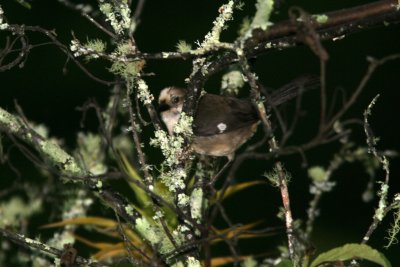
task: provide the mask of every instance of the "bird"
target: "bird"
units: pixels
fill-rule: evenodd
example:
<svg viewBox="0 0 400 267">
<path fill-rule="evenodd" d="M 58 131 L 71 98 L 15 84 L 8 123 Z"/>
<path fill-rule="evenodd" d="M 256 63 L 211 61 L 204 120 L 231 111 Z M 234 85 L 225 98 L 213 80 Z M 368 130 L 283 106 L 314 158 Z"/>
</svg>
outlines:
<svg viewBox="0 0 400 267">
<path fill-rule="evenodd" d="M 233 96 L 228 96 L 205 93 L 200 97 L 194 117 L 193 122 L 193 136 L 191 147 L 197 154 L 220 157 L 225 156 L 230 161 L 234 160 L 235 151 L 254 135 L 260 120 L 257 110 L 249 98 L 237 98 Z M 170 135 L 174 135 L 174 128 L 180 118 L 186 94 L 186 89 L 174 86 L 170 86 L 161 90 L 158 98 L 159 110 L 162 119 Z M 298 84 L 294 83 L 274 92 L 267 97 L 265 102 L 266 106 L 270 108 L 279 105 L 300 94 L 303 88 L 310 87 L 317 83 L 316 78 L 302 78 L 302 82 Z"/>
</svg>

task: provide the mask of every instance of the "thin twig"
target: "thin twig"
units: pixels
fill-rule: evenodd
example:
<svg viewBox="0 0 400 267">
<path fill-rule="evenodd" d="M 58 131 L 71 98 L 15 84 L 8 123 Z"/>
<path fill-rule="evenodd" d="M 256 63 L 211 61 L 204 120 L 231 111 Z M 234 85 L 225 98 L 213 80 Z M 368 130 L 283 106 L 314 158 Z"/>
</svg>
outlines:
<svg viewBox="0 0 400 267">
<path fill-rule="evenodd" d="M 140 18 L 145 4 L 146 0 L 138 0 L 138 3 L 137 3 L 133 18 L 137 24 L 140 22 Z"/>
<path fill-rule="evenodd" d="M 117 217 L 118 227 L 118 232 L 124 242 L 125 246 L 125 248 L 127 251 L 129 256 L 129 260 L 131 263 L 134 266 L 138 264 L 138 262 L 135 258 L 132 251 L 131 247 L 140 254 L 143 258 L 147 260 L 147 265 L 150 261 L 151 263 L 151 260 L 140 248 L 136 247 L 126 235 L 118 214 L 115 214 L 116 219 Z"/>
<path fill-rule="evenodd" d="M 320 129 L 323 129 L 325 124 L 326 118 L 327 102 L 326 75 L 326 61 L 321 59 L 320 60 L 320 72 L 321 70 L 320 77 L 321 86 L 320 101 L 321 105 L 320 118 Z"/>
<path fill-rule="evenodd" d="M 79 62 L 73 55 L 69 50 L 68 47 L 61 43 L 57 38 L 55 33 L 51 31 L 35 26 L 27 26 L 23 25 L 23 26 L 13 24 L 9 25 L 5 31 L 9 31 L 15 34 L 29 32 L 38 32 L 48 37 L 53 43 L 55 45 L 63 52 L 67 55 L 67 59 L 72 61 L 89 77 L 97 82 L 101 83 L 108 86 L 115 84 L 115 82 L 106 81 L 99 78 L 94 75 Z M 33 47 L 25 43 L 24 47 L 26 47 L 26 52 L 31 51 L 29 50 Z M 24 51 L 24 49 L 21 50 Z M 22 54 L 24 53 L 19 53 Z"/>
<path fill-rule="evenodd" d="M 36 251 L 42 254 L 50 254 L 54 258 L 60 258 L 63 252 L 63 251 L 50 246 L 39 241 L 28 238 L 20 234 L 12 232 L 12 231 L 0 228 L 0 235 L 9 240 L 23 247 L 31 249 Z M 97 262 L 93 262 L 93 260 L 89 260 L 84 258 L 78 255 L 75 259 L 75 263 L 89 266 L 94 267 L 104 267 L 109 266 L 102 263 Z"/>
<path fill-rule="evenodd" d="M 296 239 L 294 234 L 294 230 L 292 214 L 290 206 L 290 201 L 286 174 L 282 164 L 279 160 L 276 160 L 274 164 L 278 175 L 280 192 L 284 209 L 285 216 L 286 230 L 288 241 L 289 254 L 292 261 L 296 267 L 297 257 L 295 247 Z M 260 94 L 260 87 L 258 83 L 256 75 L 252 73 L 248 64 L 246 57 L 243 52 L 244 51 L 239 51 L 238 54 L 239 62 L 241 66 L 243 72 L 247 78 L 250 86 L 252 89 L 252 100 L 254 105 L 256 106 L 262 123 L 265 128 L 265 133 L 268 134 L 272 133 L 272 126 L 265 109 L 256 104 L 257 98 Z M 272 151 L 279 151 L 279 147 L 278 143 L 272 134 L 268 142 L 268 143 Z"/>
<path fill-rule="evenodd" d="M 94 19 L 89 15 L 86 13 L 81 13 L 83 17 L 84 17 L 90 21 L 92 23 L 98 28 L 102 31 L 108 35 L 113 39 L 117 39 L 117 36 L 112 32 L 108 30 L 104 27 L 101 25 Z"/>
<path fill-rule="evenodd" d="M 380 189 L 378 193 L 379 197 L 379 203 L 374 215 L 373 220 L 367 232 L 364 236 L 362 240 L 363 244 L 367 243 L 380 222 L 381 222 L 388 211 L 392 209 L 391 207 L 394 203 L 398 207 L 398 203 L 394 201 L 391 205 L 387 206 L 387 202 L 389 186 L 389 179 L 390 175 L 389 162 L 385 155 L 379 155 L 376 148 L 377 143 L 368 120 L 368 116 L 371 115 L 372 109 L 378 99 L 379 95 L 377 95 L 371 102 L 368 106 L 364 113 L 364 130 L 367 138 L 368 152 L 370 153 L 380 162 L 385 173 L 385 177 L 381 184 Z"/>
<path fill-rule="evenodd" d="M 367 84 L 371 78 L 372 75 L 378 67 L 384 64 L 389 61 L 396 60 L 400 59 L 400 54 L 395 54 L 383 58 L 379 60 L 374 60 L 376 59 L 369 58 L 370 63 L 366 72 L 354 92 L 339 111 L 325 124 L 324 128 L 322 128 L 322 131 L 325 131 L 331 128 L 335 122 L 341 118 L 355 102 L 360 94 Z"/>
</svg>

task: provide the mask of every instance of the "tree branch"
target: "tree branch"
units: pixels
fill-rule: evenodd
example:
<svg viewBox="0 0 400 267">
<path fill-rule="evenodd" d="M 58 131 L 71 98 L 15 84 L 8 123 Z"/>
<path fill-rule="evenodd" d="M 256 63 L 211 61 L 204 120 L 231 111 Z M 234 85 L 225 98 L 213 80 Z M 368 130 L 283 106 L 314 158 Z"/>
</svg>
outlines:
<svg viewBox="0 0 400 267">
<path fill-rule="evenodd" d="M 62 258 L 63 251 L 47 245 L 39 241 L 28 238 L 20 234 L 12 232 L 12 231 L 0 228 L 0 235 L 9 240 L 17 244 L 25 247 L 39 252 L 42 254 L 50 254 L 54 258 Z M 79 256 L 77 256 L 71 264 L 77 263 L 76 264 L 88 266 L 93 267 L 105 267 L 109 265 L 107 265 L 89 260 Z"/>
</svg>

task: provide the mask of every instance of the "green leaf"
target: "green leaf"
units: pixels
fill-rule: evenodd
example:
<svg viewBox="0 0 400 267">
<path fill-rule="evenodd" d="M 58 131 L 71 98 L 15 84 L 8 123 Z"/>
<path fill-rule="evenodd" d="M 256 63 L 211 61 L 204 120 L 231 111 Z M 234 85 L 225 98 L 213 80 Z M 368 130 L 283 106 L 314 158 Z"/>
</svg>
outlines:
<svg viewBox="0 0 400 267">
<path fill-rule="evenodd" d="M 28 9 L 31 9 L 31 7 L 30 3 L 27 2 L 23 0 L 15 0 L 15 1 L 24 7 Z"/>
<path fill-rule="evenodd" d="M 265 184 L 265 182 L 263 181 L 261 181 L 257 180 L 259 181 L 242 182 L 244 183 L 236 184 L 232 185 L 228 187 L 224 194 L 223 199 L 223 200 L 245 189 L 253 186 L 261 184 Z M 217 193 L 211 200 L 211 204 L 215 204 L 215 202 L 219 199 L 221 194 L 221 190 L 217 192 Z"/>
<path fill-rule="evenodd" d="M 154 213 L 154 208 L 153 203 L 149 194 L 137 185 L 136 183 L 127 181 L 134 192 L 137 200 L 141 208 L 135 206 L 135 208 L 142 216 L 146 217 L 149 221 L 153 222 L 152 217 Z M 136 170 L 130 163 L 127 157 L 121 152 L 119 154 L 121 159 L 122 165 L 125 171 L 132 179 L 142 183 L 143 179 Z M 154 192 L 172 205 L 174 198 L 163 183 L 159 181 L 154 181 Z M 164 212 L 169 226 L 174 228 L 177 224 L 177 217 L 175 212 L 166 207 L 161 207 Z"/>
<path fill-rule="evenodd" d="M 151 198 L 149 196 L 145 191 L 136 184 L 133 182 L 131 182 L 127 181 L 134 192 L 137 199 L 141 207 L 147 210 L 152 211 L 153 208 L 151 204 L 152 204 Z M 142 183 L 143 181 L 142 177 L 140 176 L 136 170 L 130 163 L 128 159 L 123 153 L 119 153 L 120 156 L 123 164 L 123 167 L 127 175 L 129 175 L 132 179 Z"/>
<path fill-rule="evenodd" d="M 213 232 L 215 232 L 215 236 L 216 237 L 212 236 L 211 244 L 235 238 L 241 239 L 248 238 L 257 238 L 261 237 L 268 236 L 275 234 L 274 232 L 269 232 L 269 231 L 263 234 L 257 233 L 256 234 L 250 233 L 246 233 L 246 231 L 250 230 L 261 223 L 261 221 L 257 221 L 259 222 L 256 222 L 232 228 L 222 229 L 224 230 L 219 230 L 214 227 L 213 228 Z"/>
<path fill-rule="evenodd" d="M 319 255 L 311 264 L 310 267 L 314 267 L 326 262 L 344 261 L 349 260 L 356 258 L 367 260 L 378 264 L 384 267 L 391 267 L 391 264 L 383 254 L 367 245 L 361 244 L 347 244 L 341 247 L 335 248 Z"/>
<path fill-rule="evenodd" d="M 293 267 L 293 265 L 292 261 L 288 259 L 285 259 L 281 261 L 276 267 Z"/>
<path fill-rule="evenodd" d="M 101 227 L 111 228 L 116 226 L 117 222 L 113 220 L 105 218 L 99 217 L 78 217 L 76 218 L 68 219 L 61 221 L 53 223 L 47 224 L 40 227 L 43 228 L 49 228 L 60 227 L 68 225 L 89 225 L 89 224 Z"/>
</svg>

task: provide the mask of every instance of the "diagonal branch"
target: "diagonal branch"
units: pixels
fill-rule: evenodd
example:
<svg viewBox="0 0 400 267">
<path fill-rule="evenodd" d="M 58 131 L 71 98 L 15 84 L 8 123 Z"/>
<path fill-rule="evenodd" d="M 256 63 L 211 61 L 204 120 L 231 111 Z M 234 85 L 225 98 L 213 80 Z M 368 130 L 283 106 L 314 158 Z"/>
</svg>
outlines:
<svg viewBox="0 0 400 267">
<path fill-rule="evenodd" d="M 38 251 L 43 254 L 50 255 L 54 258 L 62 258 L 63 254 L 63 251 L 47 245 L 39 241 L 28 238 L 20 234 L 12 232 L 12 231 L 0 228 L 0 236 L 1 236 L 15 243 L 24 247 Z M 89 260 L 84 258 L 80 256 L 76 256 L 73 263 L 93 267 L 105 267 L 109 265 L 107 265 Z"/>
</svg>

